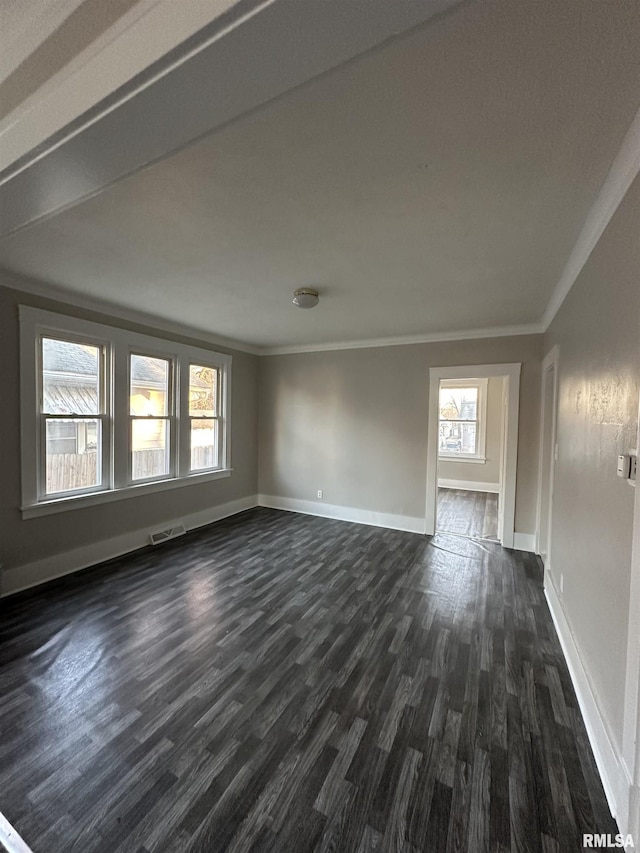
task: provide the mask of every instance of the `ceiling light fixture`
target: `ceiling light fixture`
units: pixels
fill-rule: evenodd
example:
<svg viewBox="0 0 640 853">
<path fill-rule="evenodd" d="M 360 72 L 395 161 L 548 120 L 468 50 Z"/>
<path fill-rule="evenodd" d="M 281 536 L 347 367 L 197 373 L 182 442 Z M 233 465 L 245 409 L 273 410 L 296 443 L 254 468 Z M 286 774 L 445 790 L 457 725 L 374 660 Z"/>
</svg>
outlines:
<svg viewBox="0 0 640 853">
<path fill-rule="evenodd" d="M 301 308 L 313 308 L 319 303 L 319 295 L 317 290 L 308 288 L 301 288 L 294 291 L 293 298 L 293 304 Z"/>
</svg>

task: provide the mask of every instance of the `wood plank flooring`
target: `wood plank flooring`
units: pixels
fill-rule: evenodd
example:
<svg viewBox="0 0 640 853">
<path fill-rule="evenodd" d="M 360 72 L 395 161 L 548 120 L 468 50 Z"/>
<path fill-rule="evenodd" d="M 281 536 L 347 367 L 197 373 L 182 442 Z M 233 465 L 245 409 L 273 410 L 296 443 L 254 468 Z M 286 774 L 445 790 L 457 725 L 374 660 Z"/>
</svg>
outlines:
<svg viewBox="0 0 640 853">
<path fill-rule="evenodd" d="M 477 538 L 498 540 L 498 495 L 493 493 L 470 491 L 445 488 L 438 488 L 437 521 L 437 531 Z"/>
<path fill-rule="evenodd" d="M 569 853 L 580 850 L 582 832 L 615 832 L 563 657 L 543 595 L 539 563 L 533 555 L 501 549 L 500 545 L 440 534 L 433 538 L 258 508 L 179 539 L 3 602 L 0 640 L 0 809 L 36 853 L 123 853 L 251 851 L 348 851 Z"/>
</svg>

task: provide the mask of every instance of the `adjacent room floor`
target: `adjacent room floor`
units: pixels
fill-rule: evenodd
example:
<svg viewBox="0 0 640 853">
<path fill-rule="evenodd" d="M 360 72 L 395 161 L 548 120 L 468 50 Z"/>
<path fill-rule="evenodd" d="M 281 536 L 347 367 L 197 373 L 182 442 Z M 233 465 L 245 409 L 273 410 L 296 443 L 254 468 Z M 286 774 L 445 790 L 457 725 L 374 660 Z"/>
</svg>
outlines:
<svg viewBox="0 0 640 853">
<path fill-rule="evenodd" d="M 489 543 L 441 534 L 430 537 L 257 508 L 182 538 L 3 602 L 0 654 L 0 809 L 36 852 L 271 851 L 278 853 L 313 851 L 539 851 L 563 853 L 580 850 L 582 832 L 615 833 L 563 656 L 544 597 L 538 558 Z"/>
<path fill-rule="evenodd" d="M 438 487 L 437 521 L 437 531 L 476 538 L 498 540 L 498 504 L 499 496 L 494 493 L 462 490 Z"/>
</svg>

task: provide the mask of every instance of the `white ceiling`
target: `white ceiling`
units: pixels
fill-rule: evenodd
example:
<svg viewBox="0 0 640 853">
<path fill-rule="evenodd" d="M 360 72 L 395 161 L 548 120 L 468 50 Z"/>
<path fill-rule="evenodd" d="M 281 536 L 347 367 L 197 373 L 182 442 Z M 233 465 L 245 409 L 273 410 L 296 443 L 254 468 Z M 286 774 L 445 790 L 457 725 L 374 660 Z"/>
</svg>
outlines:
<svg viewBox="0 0 640 853">
<path fill-rule="evenodd" d="M 488 0 L 463 6 L 275 100 L 176 155 L 122 181 L 89 200 L 0 240 L 0 265 L 78 293 L 260 347 L 278 347 L 538 324 L 640 101 L 640 3 L 620 0 L 615 5 L 574 0 Z M 290 305 L 292 291 L 299 286 L 318 286 L 321 305 L 306 313 Z"/>
<path fill-rule="evenodd" d="M 0 0 L 0 171 L 7 169 L 105 98 L 227 11 L 238 0 L 193 0 L 178 4 L 173 0 L 29 0 Z"/>
</svg>

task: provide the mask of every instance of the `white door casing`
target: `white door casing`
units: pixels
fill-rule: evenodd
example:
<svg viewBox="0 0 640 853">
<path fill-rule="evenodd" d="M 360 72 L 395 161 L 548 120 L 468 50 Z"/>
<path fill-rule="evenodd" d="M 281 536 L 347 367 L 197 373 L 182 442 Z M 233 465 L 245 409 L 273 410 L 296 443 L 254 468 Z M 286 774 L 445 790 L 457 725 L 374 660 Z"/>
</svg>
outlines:
<svg viewBox="0 0 640 853">
<path fill-rule="evenodd" d="M 540 430 L 536 536 L 536 552 L 543 557 L 546 578 L 551 567 L 551 538 L 553 494 L 556 456 L 557 427 L 558 378 L 559 348 L 555 345 L 543 360 L 542 369 Z"/>
<path fill-rule="evenodd" d="M 627 831 L 633 834 L 637 846 L 640 835 L 640 490 L 636 485 L 635 490 L 630 593 L 629 621 L 623 727 L 623 760 L 630 784 L 629 794 Z M 639 408 L 636 451 L 640 450 L 640 406 Z"/>
<path fill-rule="evenodd" d="M 498 377 L 504 377 L 507 400 L 505 447 L 505 461 L 504 482 L 501 496 L 504 508 L 502 538 L 503 546 L 512 548 L 514 544 L 515 522 L 515 503 L 518 439 L 519 396 L 521 363 L 506 363 L 439 367 L 431 367 L 429 373 L 429 394 L 427 450 L 426 507 L 425 530 L 426 535 L 434 535 L 436 528 L 437 498 L 438 432 L 439 389 L 441 380 Z"/>
</svg>

